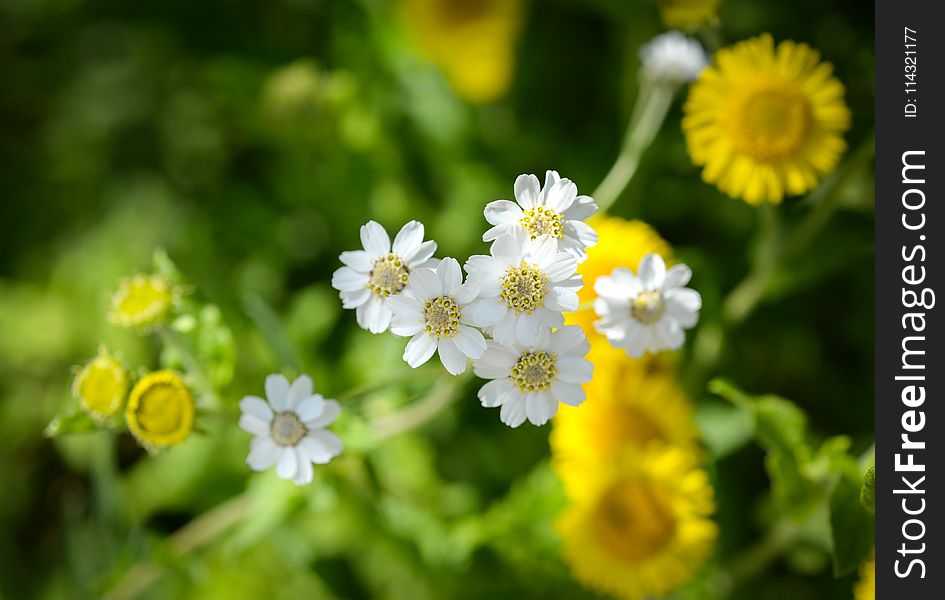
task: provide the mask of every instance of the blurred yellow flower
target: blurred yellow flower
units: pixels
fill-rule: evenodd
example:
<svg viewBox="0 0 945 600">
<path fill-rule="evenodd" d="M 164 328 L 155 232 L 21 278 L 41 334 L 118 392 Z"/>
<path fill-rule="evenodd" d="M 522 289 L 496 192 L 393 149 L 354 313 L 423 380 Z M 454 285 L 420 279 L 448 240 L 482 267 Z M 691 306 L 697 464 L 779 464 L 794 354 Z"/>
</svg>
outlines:
<svg viewBox="0 0 945 600">
<path fill-rule="evenodd" d="M 611 594 L 626 600 L 638 600 L 648 597 L 662 597 L 691 580 L 711 552 L 719 530 L 710 517 L 714 509 L 713 492 L 706 472 L 698 467 L 692 454 L 675 447 L 651 447 L 644 452 L 633 449 L 593 469 L 585 469 L 577 500 L 555 522 L 563 541 L 563 554 L 576 579 L 596 591 Z"/>
<path fill-rule="evenodd" d="M 585 482 L 583 472 L 611 460 L 627 448 L 635 452 L 642 451 L 652 444 L 677 446 L 694 453 L 699 453 L 699 436 L 689 398 L 668 369 L 653 361 L 631 360 L 623 354 L 610 352 L 605 341 L 594 345 L 587 357 L 595 366 L 594 378 L 584 386 L 588 398 L 580 407 L 562 406 L 553 422 L 553 430 L 550 439 L 555 470 L 569 493 Z"/>
<path fill-rule="evenodd" d="M 842 134 L 850 126 L 850 113 L 844 102 L 844 87 L 832 74 L 832 64 L 820 61 L 819 52 L 804 44 L 786 41 L 776 47 L 770 35 L 765 34 L 717 51 L 712 63 L 691 86 L 682 124 L 691 158 L 696 165 L 703 166 L 702 178 L 726 193 L 752 204 L 781 202 L 785 194 L 800 195 L 813 189 L 821 177 L 833 169 L 846 147 Z"/>
<path fill-rule="evenodd" d="M 139 274 L 122 280 L 117 291 L 112 298 L 111 321 L 121 326 L 146 328 L 163 323 L 177 300 L 177 290 L 164 276 Z"/>
<path fill-rule="evenodd" d="M 681 29 L 690 31 L 706 24 L 711 24 L 717 21 L 717 11 L 722 0 L 659 0 L 658 6 L 663 20 L 667 27 Z"/>
<path fill-rule="evenodd" d="M 521 29 L 525 0 L 401 0 L 401 12 L 406 25 L 423 54 L 441 69 L 452 87 L 458 95 L 472 102 L 482 103 L 496 99 L 506 92 L 511 81 L 515 60 L 515 45 Z"/>
<path fill-rule="evenodd" d="M 859 570 L 859 579 L 854 588 L 854 596 L 855 600 L 875 600 L 875 559 L 872 555 L 867 561 L 862 564 Z"/>
<path fill-rule="evenodd" d="M 94 417 L 100 419 L 110 416 L 119 411 L 127 393 L 129 383 L 127 374 L 123 366 L 102 348 L 97 356 L 82 368 L 74 379 L 72 387 L 73 394 L 79 398 L 82 408 Z"/>
<path fill-rule="evenodd" d="M 148 374 L 136 383 L 131 392 L 125 414 L 129 429 L 142 445 L 149 449 L 153 449 L 178 444 L 184 441 L 193 429 L 195 408 L 193 397 L 189 389 L 177 373 L 167 370 L 162 370 Z"/>
</svg>

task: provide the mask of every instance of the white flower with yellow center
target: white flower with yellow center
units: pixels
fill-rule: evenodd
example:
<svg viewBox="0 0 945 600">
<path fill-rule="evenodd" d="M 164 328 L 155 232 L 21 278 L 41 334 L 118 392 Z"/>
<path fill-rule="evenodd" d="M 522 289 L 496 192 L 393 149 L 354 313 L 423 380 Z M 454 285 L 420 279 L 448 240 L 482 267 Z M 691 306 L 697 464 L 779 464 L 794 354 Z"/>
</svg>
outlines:
<svg viewBox="0 0 945 600">
<path fill-rule="evenodd" d="M 239 402 L 242 413 L 239 423 L 240 427 L 254 436 L 246 463 L 255 471 L 264 471 L 275 465 L 277 474 L 281 479 L 291 480 L 298 485 L 306 485 L 313 480 L 313 464 L 325 464 L 341 453 L 343 445 L 336 435 L 324 429 L 333 422 L 340 412 L 340 406 L 335 400 L 325 400 L 322 395 L 313 393 L 312 380 L 306 375 L 299 376 L 291 385 L 283 375 L 274 374 L 267 377 L 265 385 L 267 399 L 247 395 Z"/>
<path fill-rule="evenodd" d="M 582 279 L 576 274 L 577 262 L 573 255 L 557 249 L 556 241 L 546 236 L 531 240 L 520 228 L 496 239 L 491 249 L 491 255 L 476 255 L 469 258 L 465 266 L 471 281 L 480 289 L 480 297 L 469 306 L 471 323 L 481 327 L 492 327 L 493 338 L 502 345 L 509 346 L 518 343 L 524 346 L 535 346 L 542 330 L 564 326 L 563 311 L 575 311 L 579 305 L 577 292 L 582 286 Z"/>
<path fill-rule="evenodd" d="M 542 425 L 556 414 L 559 402 L 574 406 L 580 405 L 586 397 L 581 384 L 591 381 L 593 364 L 585 358 L 590 346 L 582 329 L 578 326 L 566 326 L 551 332 L 543 331 L 537 344 L 530 347 L 518 345 L 507 347 L 490 340 L 485 354 L 474 362 L 474 372 L 479 377 L 492 380 L 485 384 L 477 394 L 483 407 L 500 407 L 500 421 L 511 427 L 517 427 L 527 420 L 536 425 Z"/>
<path fill-rule="evenodd" d="M 404 225 L 395 238 L 392 245 L 386 230 L 378 223 L 370 221 L 359 230 L 364 250 L 342 252 L 339 258 L 345 265 L 334 272 L 331 285 L 339 291 L 345 309 L 356 308 L 357 324 L 373 333 L 382 333 L 388 329 L 392 315 L 387 305 L 389 299 L 401 293 L 406 286 L 412 270 L 426 266 L 432 266 L 431 258 L 437 247 L 434 241 L 423 241 L 424 227 L 422 223 L 411 221 Z"/>
<path fill-rule="evenodd" d="M 607 337 L 611 344 L 626 351 L 630 357 L 639 358 L 647 351 L 674 350 L 683 346 L 685 337 L 684 330 L 697 324 L 701 301 L 700 293 L 685 287 L 691 277 L 691 270 L 681 263 L 667 270 L 664 261 L 659 255 L 651 253 L 643 257 L 636 276 L 629 268 L 619 267 L 608 276 L 599 276 L 593 288 L 599 297 L 594 301 L 594 310 L 601 319 L 595 322 L 595 329 Z"/>
<path fill-rule="evenodd" d="M 483 236 L 483 241 L 492 241 L 503 235 L 520 230 L 533 240 L 543 235 L 555 240 L 558 249 L 571 253 L 579 262 L 586 259 L 586 248 L 596 245 L 597 233 L 583 220 L 594 214 L 598 207 L 589 196 L 577 194 L 577 186 L 568 179 L 562 179 L 556 171 L 548 170 L 543 188 L 535 175 L 519 175 L 514 184 L 515 202 L 504 200 L 493 201 L 486 205 L 484 212 L 486 220 L 493 225 Z"/>
<path fill-rule="evenodd" d="M 697 41 L 686 36 L 678 31 L 670 31 L 656 37 L 641 48 L 640 57 L 643 64 L 643 76 L 650 81 L 673 86 L 689 83 L 695 79 L 708 64 L 708 59 L 702 47 Z"/>
<path fill-rule="evenodd" d="M 411 338 L 406 347 L 403 358 L 411 367 L 415 368 L 425 363 L 437 352 L 444 367 L 454 376 L 466 372 L 467 358 L 477 359 L 486 351 L 486 343 L 482 333 L 469 325 L 467 306 L 478 294 L 478 287 L 470 283 L 463 283 L 462 269 L 454 258 L 444 258 L 435 269 L 424 268 L 413 271 L 410 275 L 407 288 L 399 295 L 389 299 L 389 308 L 394 312 L 390 330 L 396 335 Z"/>
</svg>

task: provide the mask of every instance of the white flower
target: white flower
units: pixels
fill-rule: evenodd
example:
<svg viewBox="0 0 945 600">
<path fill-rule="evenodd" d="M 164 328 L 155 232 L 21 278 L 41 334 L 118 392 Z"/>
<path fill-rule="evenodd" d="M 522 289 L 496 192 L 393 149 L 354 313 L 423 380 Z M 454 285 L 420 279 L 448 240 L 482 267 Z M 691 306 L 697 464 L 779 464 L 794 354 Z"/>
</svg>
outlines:
<svg viewBox="0 0 945 600">
<path fill-rule="evenodd" d="M 696 40 L 692 39 L 677 31 L 670 31 L 656 37 L 642 47 L 640 51 L 640 57 L 643 63 L 643 75 L 650 81 L 672 85 L 679 85 L 693 81 L 708 64 L 708 59 L 702 47 Z"/>
<path fill-rule="evenodd" d="M 585 393 L 581 385 L 592 378 L 593 364 L 584 357 L 591 348 L 583 331 L 579 326 L 566 326 L 551 332 L 544 330 L 536 346 L 526 347 L 519 345 L 507 348 L 493 341 L 487 342 L 488 347 L 484 355 L 474 362 L 474 372 L 479 377 L 492 380 L 485 384 L 477 394 L 484 407 L 501 406 L 500 417 L 503 423 L 511 427 L 518 427 L 527 419 L 535 425 L 542 425 L 556 414 L 559 402 L 574 406 L 580 405 L 585 400 Z"/>
<path fill-rule="evenodd" d="M 575 275 L 577 263 L 573 255 L 556 249 L 555 241 L 545 235 L 533 240 L 528 238 L 522 229 L 514 229 L 512 233 L 498 237 L 491 248 L 491 255 L 478 255 L 470 257 L 465 266 L 470 280 L 480 289 L 480 297 L 469 306 L 471 323 L 483 327 L 493 326 L 493 338 L 501 344 L 508 346 L 518 343 L 528 347 L 536 344 L 542 330 L 564 326 L 563 311 L 575 311 L 579 304 L 576 292 L 583 286 L 579 275 Z"/>
<path fill-rule="evenodd" d="M 700 293 L 685 287 L 693 273 L 685 264 L 674 265 L 668 272 L 661 256 L 651 253 L 644 256 L 639 265 L 639 272 L 636 277 L 630 269 L 619 267 L 609 276 L 598 277 L 593 288 L 598 296 L 594 303 L 595 312 L 602 318 L 595 322 L 595 329 L 606 336 L 613 346 L 625 349 L 629 356 L 636 358 L 648 351 L 654 352 L 666 349 L 677 349 L 682 346 L 685 336 L 683 329 L 691 328 L 696 324 L 701 306 Z"/>
<path fill-rule="evenodd" d="M 493 201 L 486 205 L 484 212 L 486 220 L 494 226 L 483 234 L 483 241 L 491 241 L 517 230 L 524 232 L 533 240 L 544 234 L 554 239 L 559 250 L 567 251 L 580 261 L 587 259 L 586 248 L 596 245 L 598 234 L 584 220 L 597 211 L 597 206 L 589 196 L 577 196 L 577 186 L 568 179 L 562 179 L 556 171 L 548 170 L 546 174 L 544 188 L 540 186 L 538 178 L 534 175 L 519 175 L 514 184 L 515 202 L 504 200 Z"/>
<path fill-rule="evenodd" d="M 342 452 L 342 443 L 333 433 L 323 429 L 333 422 L 340 412 L 338 403 L 313 392 L 312 380 L 306 375 L 299 376 L 290 386 L 285 376 L 274 374 L 267 377 L 265 383 L 267 400 L 254 396 L 245 396 L 240 403 L 242 414 L 239 423 L 240 427 L 255 436 L 246 462 L 254 471 L 263 471 L 275 465 L 277 474 L 282 479 L 291 480 L 298 485 L 306 485 L 313 480 L 313 464 L 325 464 Z"/>
<path fill-rule="evenodd" d="M 334 272 L 331 285 L 339 291 L 345 309 L 356 308 L 357 324 L 373 333 L 382 333 L 388 329 L 392 315 L 387 305 L 388 299 L 400 293 L 406 285 L 411 271 L 417 268 L 434 265 L 431 258 L 437 247 L 434 241 L 423 241 L 424 227 L 422 223 L 411 221 L 404 225 L 395 238 L 392 246 L 388 234 L 382 226 L 371 220 L 360 229 L 360 235 L 364 250 L 342 252 L 340 259 L 345 265 Z"/>
<path fill-rule="evenodd" d="M 469 326 L 467 306 L 478 294 L 478 287 L 469 283 L 464 284 L 461 268 L 455 258 L 444 258 L 435 269 L 421 268 L 412 272 L 406 289 L 400 295 L 389 298 L 388 305 L 393 313 L 391 331 L 396 335 L 411 338 L 402 357 L 413 369 L 425 363 L 437 352 L 443 365 L 452 375 L 459 375 L 467 369 L 467 358 L 475 359 L 481 357 L 486 349 L 485 339 L 479 331 Z"/>
</svg>

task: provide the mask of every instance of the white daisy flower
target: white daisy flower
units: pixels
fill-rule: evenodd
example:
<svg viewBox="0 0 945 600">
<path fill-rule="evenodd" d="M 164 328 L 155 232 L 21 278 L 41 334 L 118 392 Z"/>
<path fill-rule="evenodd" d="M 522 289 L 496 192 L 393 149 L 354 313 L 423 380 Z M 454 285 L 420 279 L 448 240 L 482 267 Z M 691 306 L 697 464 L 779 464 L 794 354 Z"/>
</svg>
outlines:
<svg viewBox="0 0 945 600">
<path fill-rule="evenodd" d="M 543 331 L 538 343 L 531 347 L 516 346 L 506 347 L 490 340 L 485 354 L 473 363 L 476 376 L 491 380 L 480 389 L 478 396 L 484 407 L 501 407 L 500 414 L 501 421 L 511 427 L 517 427 L 527 420 L 536 425 L 542 425 L 556 414 L 559 402 L 574 406 L 580 405 L 586 397 L 581 384 L 590 381 L 593 373 L 593 364 L 584 357 L 591 348 L 583 331 L 579 326 L 566 326 L 551 332 Z"/>
<path fill-rule="evenodd" d="M 480 289 L 480 297 L 469 306 L 470 322 L 481 327 L 493 326 L 493 337 L 498 343 L 508 346 L 518 343 L 527 346 L 536 345 L 541 330 L 562 327 L 564 323 L 563 311 L 575 311 L 579 304 L 577 292 L 582 286 L 580 275 L 575 275 L 577 263 L 573 255 L 556 249 L 555 240 L 544 235 L 532 241 L 522 229 L 514 229 L 512 233 L 498 237 L 492 246 L 490 255 L 477 255 L 469 258 L 465 266 L 469 279 Z"/>
<path fill-rule="evenodd" d="M 473 283 L 463 283 L 462 269 L 454 258 L 444 258 L 435 269 L 417 269 L 410 274 L 407 287 L 401 294 L 390 298 L 387 303 L 393 314 L 390 331 L 398 336 L 411 337 L 406 347 L 403 358 L 411 367 L 415 368 L 425 363 L 437 352 L 444 367 L 454 376 L 466 372 L 467 358 L 477 359 L 486 351 L 486 342 L 481 332 L 469 325 L 467 305 L 477 297 L 479 290 Z"/>
<path fill-rule="evenodd" d="M 697 324 L 701 301 L 700 293 L 685 287 L 693 273 L 685 264 L 675 265 L 667 271 L 664 261 L 659 255 L 650 253 L 642 258 L 636 277 L 629 268 L 619 267 L 609 275 L 596 278 L 594 289 L 598 296 L 594 303 L 595 312 L 602 318 L 595 322 L 595 329 L 606 336 L 613 346 L 625 349 L 628 355 L 635 358 L 640 357 L 647 351 L 655 352 L 667 349 L 675 350 L 683 345 L 685 337 L 684 330 Z"/>
<path fill-rule="evenodd" d="M 274 374 L 267 377 L 265 383 L 267 400 L 254 396 L 245 396 L 240 403 L 242 414 L 238 425 L 255 436 L 246 462 L 253 471 L 264 471 L 275 465 L 277 474 L 282 479 L 291 480 L 298 485 L 306 485 L 313 480 L 313 464 L 325 464 L 342 452 L 342 443 L 335 434 L 324 429 L 340 414 L 340 406 L 336 401 L 324 399 L 322 395 L 313 393 L 312 380 L 306 375 L 299 376 L 291 385 L 283 375 Z"/>
<path fill-rule="evenodd" d="M 643 65 L 643 76 L 651 81 L 674 86 L 683 84 L 693 81 L 708 64 L 708 58 L 702 47 L 696 40 L 689 38 L 678 31 L 670 31 L 654 38 L 640 49 L 640 55 Z"/>
<path fill-rule="evenodd" d="M 360 235 L 364 250 L 342 252 L 339 258 L 346 266 L 337 269 L 332 277 L 332 286 L 339 291 L 345 309 L 356 308 L 357 324 L 373 333 L 382 333 L 388 329 L 392 315 L 387 305 L 388 299 L 400 293 L 406 286 L 411 270 L 436 264 L 430 260 L 438 245 L 433 241 L 423 241 L 424 227 L 422 223 L 411 221 L 404 225 L 396 236 L 392 245 L 385 229 L 373 220 L 361 227 Z"/>
<path fill-rule="evenodd" d="M 538 178 L 534 175 L 519 175 L 514 184 L 515 202 L 504 200 L 493 201 L 486 205 L 484 212 L 486 220 L 493 225 L 483 236 L 483 241 L 489 242 L 520 229 L 533 240 L 544 234 L 556 240 L 558 250 L 567 251 L 580 261 L 587 259 L 586 248 L 596 245 L 598 235 L 584 220 L 596 212 L 598 207 L 588 195 L 577 195 L 577 186 L 568 179 L 562 179 L 556 171 L 550 170 L 546 172 L 544 188 L 540 186 Z"/>
</svg>

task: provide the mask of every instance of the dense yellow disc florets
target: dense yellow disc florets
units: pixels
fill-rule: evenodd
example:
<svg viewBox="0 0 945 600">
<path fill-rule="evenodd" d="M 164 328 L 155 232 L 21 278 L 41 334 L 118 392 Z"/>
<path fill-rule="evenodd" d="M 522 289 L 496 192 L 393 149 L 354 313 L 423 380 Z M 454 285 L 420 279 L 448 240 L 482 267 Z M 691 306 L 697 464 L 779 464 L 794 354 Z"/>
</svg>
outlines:
<svg viewBox="0 0 945 600">
<path fill-rule="evenodd" d="M 122 326 L 147 328 L 164 322 L 177 299 L 177 292 L 172 284 L 163 275 L 149 275 L 139 274 L 121 281 L 118 290 L 112 298 L 111 321 Z"/>
<path fill-rule="evenodd" d="M 125 412 L 128 428 L 146 448 L 156 448 L 178 444 L 184 441 L 193 429 L 195 408 L 193 397 L 189 389 L 178 374 L 168 370 L 163 370 L 148 374 L 136 383 L 131 392 Z"/>
<path fill-rule="evenodd" d="M 511 309 L 517 312 L 523 312 L 530 313 L 542 305 L 549 288 L 549 278 L 536 266 L 523 261 L 519 266 L 510 267 L 504 276 L 499 294 L 499 298 Z"/>
<path fill-rule="evenodd" d="M 539 206 L 525 210 L 523 216 L 520 221 L 532 240 L 536 239 L 542 235 L 547 235 L 556 239 L 560 239 L 564 236 L 563 221 L 562 215 L 544 206 Z"/>
<path fill-rule="evenodd" d="M 665 302 L 660 291 L 642 291 L 631 302 L 631 315 L 638 321 L 644 324 L 651 324 L 660 320 L 665 312 Z"/>
<path fill-rule="evenodd" d="M 554 353 L 540 352 L 529 352 L 522 355 L 512 369 L 510 377 L 513 383 L 523 392 L 535 392 L 548 390 L 557 377 L 557 357 Z"/>
<path fill-rule="evenodd" d="M 371 291 L 380 296 L 386 297 L 400 292 L 407 284 L 409 277 L 409 269 L 404 261 L 391 252 L 386 256 L 376 261 L 370 275 L 368 286 Z"/>
<path fill-rule="evenodd" d="M 84 366 L 74 379 L 72 388 L 73 392 L 80 400 L 82 408 L 96 418 L 103 418 L 113 415 L 120 410 L 128 390 L 128 376 L 122 365 L 113 357 L 102 350 L 98 356 Z"/>
<path fill-rule="evenodd" d="M 453 337 L 458 330 L 462 316 L 462 311 L 454 299 L 448 296 L 441 296 L 434 299 L 425 300 L 423 311 L 425 323 L 425 331 L 437 337 Z"/>
</svg>

